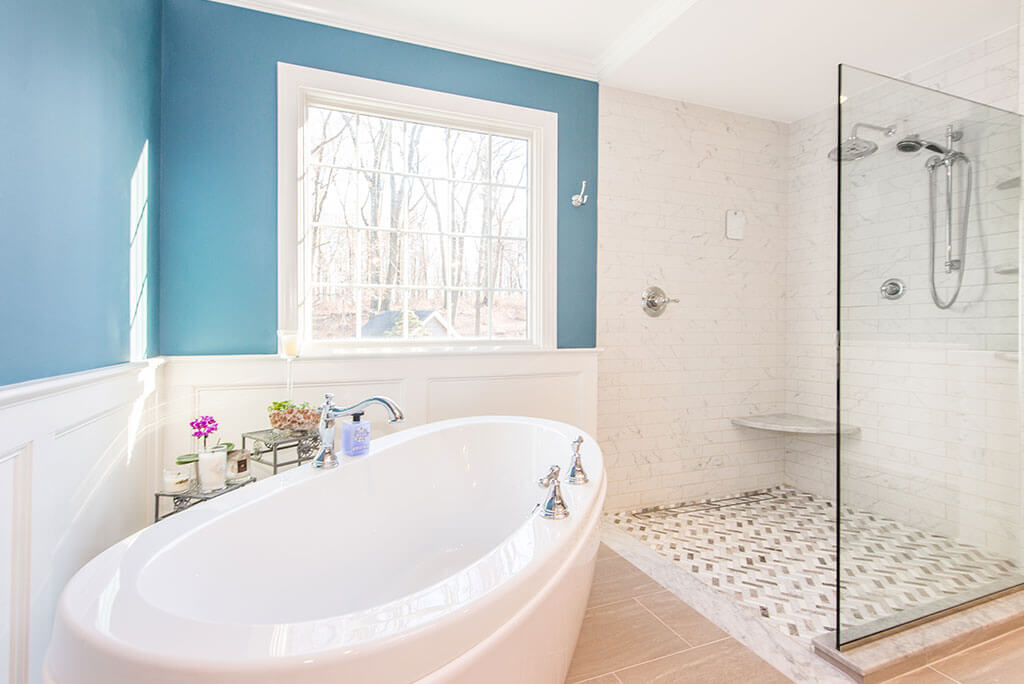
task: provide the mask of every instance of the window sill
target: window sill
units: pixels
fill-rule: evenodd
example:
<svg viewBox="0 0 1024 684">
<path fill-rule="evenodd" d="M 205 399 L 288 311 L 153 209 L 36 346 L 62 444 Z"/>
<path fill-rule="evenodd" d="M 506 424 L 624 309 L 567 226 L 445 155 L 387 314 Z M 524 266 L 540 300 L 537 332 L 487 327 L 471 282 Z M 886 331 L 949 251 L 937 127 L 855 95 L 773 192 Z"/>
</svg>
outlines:
<svg viewBox="0 0 1024 684">
<path fill-rule="evenodd" d="M 539 354 L 578 351 L 592 351 L 592 349 L 579 350 L 571 349 L 560 349 L 535 345 L 523 344 L 521 345 L 453 345 L 409 346 L 380 348 L 370 347 L 352 347 L 331 349 L 327 348 L 314 350 L 297 356 L 295 360 L 331 360 L 357 358 L 415 358 L 441 356 L 481 356 L 504 355 Z"/>
<path fill-rule="evenodd" d="M 552 354 L 565 355 L 582 355 L 599 353 L 604 349 L 599 347 L 585 348 L 548 348 L 533 346 L 511 347 L 491 347 L 484 349 L 477 347 L 453 347 L 439 348 L 392 349 L 388 350 L 373 349 L 356 351 L 355 349 L 329 353 L 306 354 L 293 358 L 293 362 L 314 362 L 371 359 L 409 359 L 465 357 L 470 358 L 485 358 L 499 356 L 548 355 Z M 174 355 L 160 358 L 172 359 L 176 363 L 219 361 L 226 359 L 243 359 L 269 361 L 283 358 L 276 354 L 228 354 L 226 355 Z"/>
</svg>

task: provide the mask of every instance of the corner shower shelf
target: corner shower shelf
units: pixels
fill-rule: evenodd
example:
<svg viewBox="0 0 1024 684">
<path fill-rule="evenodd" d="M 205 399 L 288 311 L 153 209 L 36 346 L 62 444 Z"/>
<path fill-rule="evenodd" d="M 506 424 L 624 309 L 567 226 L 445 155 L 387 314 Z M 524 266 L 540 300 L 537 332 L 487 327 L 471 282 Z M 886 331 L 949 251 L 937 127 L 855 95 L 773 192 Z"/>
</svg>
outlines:
<svg viewBox="0 0 1024 684">
<path fill-rule="evenodd" d="M 787 413 L 776 413 L 743 417 L 731 419 L 732 424 L 739 426 L 771 431 L 788 433 L 836 435 L 836 426 L 834 422 Z M 851 435 L 859 432 L 859 428 L 845 425 L 840 428 L 840 434 Z"/>
</svg>

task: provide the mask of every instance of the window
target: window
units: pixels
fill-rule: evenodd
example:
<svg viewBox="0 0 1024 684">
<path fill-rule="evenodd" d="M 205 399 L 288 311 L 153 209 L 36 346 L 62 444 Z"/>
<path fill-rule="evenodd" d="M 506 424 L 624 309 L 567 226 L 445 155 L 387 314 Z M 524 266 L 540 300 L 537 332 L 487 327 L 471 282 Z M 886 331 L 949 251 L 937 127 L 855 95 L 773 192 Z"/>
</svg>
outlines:
<svg viewBox="0 0 1024 684">
<path fill-rule="evenodd" d="M 282 330 L 296 330 L 304 354 L 354 348 L 461 346 L 554 346 L 554 194 L 543 190 L 555 184 L 556 114 L 283 64 L 279 68 L 279 181 L 280 319 Z"/>
</svg>

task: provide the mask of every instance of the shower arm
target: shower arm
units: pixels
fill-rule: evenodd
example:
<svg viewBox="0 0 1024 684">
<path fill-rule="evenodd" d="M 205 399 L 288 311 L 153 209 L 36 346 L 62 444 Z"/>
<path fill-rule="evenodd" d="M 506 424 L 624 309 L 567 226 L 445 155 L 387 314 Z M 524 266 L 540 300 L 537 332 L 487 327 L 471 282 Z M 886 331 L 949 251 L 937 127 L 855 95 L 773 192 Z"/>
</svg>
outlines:
<svg viewBox="0 0 1024 684">
<path fill-rule="evenodd" d="M 855 123 L 851 131 L 852 137 L 858 137 L 857 134 L 858 128 L 866 128 L 884 133 L 885 137 L 892 137 L 896 131 L 895 125 L 882 126 L 866 123 L 857 123 Z"/>
</svg>

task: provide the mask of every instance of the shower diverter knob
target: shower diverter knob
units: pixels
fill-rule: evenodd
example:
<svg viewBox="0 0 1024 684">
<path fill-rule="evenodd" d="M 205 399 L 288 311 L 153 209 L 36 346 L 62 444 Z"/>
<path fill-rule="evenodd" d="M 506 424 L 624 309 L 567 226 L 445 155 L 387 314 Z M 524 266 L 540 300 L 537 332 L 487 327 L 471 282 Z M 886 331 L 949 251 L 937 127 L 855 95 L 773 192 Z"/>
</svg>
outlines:
<svg viewBox="0 0 1024 684">
<path fill-rule="evenodd" d="M 641 299 L 644 310 L 647 315 L 654 317 L 660 316 L 666 310 L 668 303 L 678 303 L 680 300 L 676 298 L 669 298 L 661 287 L 651 286 L 644 290 L 642 294 Z"/>
<path fill-rule="evenodd" d="M 900 279 L 892 278 L 887 280 L 881 285 L 880 290 L 881 294 L 884 299 L 894 300 L 902 297 L 905 292 L 905 284 Z"/>
</svg>

